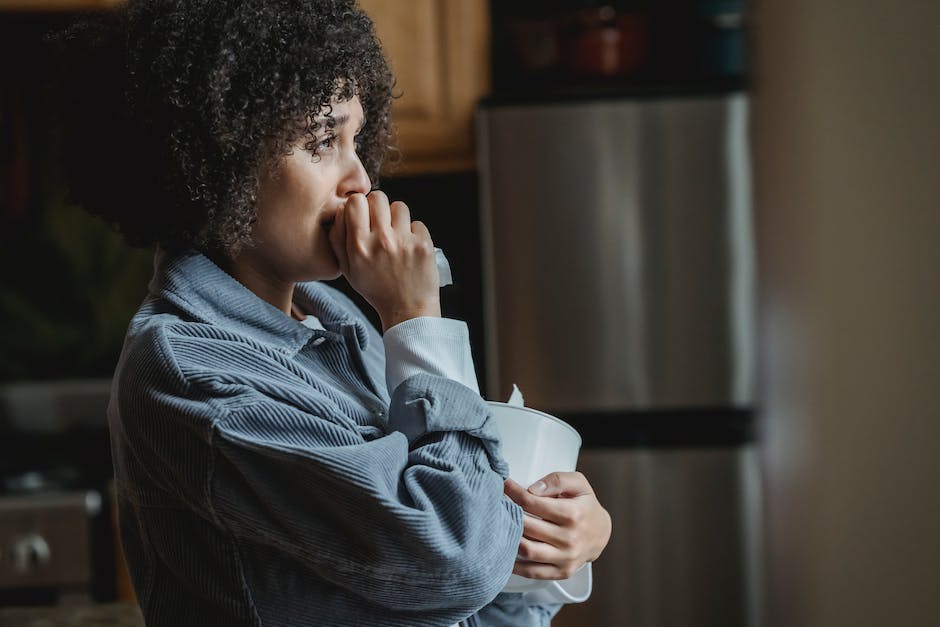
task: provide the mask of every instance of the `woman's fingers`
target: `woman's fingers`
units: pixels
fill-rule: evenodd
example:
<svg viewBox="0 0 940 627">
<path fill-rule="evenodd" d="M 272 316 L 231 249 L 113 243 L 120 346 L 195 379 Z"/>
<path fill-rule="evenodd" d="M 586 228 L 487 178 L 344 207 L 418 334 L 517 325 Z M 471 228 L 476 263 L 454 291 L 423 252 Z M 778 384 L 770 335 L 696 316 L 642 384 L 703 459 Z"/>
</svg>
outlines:
<svg viewBox="0 0 940 627">
<path fill-rule="evenodd" d="M 344 211 L 346 226 L 346 238 L 347 248 L 351 249 L 356 245 L 366 240 L 370 232 L 370 211 L 369 202 L 363 194 L 353 194 L 346 202 Z"/>
<path fill-rule="evenodd" d="M 561 551 L 549 544 L 522 537 L 518 550 L 518 560 L 526 562 L 532 562 L 552 565 L 556 565 L 566 558 Z"/>
<path fill-rule="evenodd" d="M 391 210 L 389 204 L 388 198 L 382 191 L 376 190 L 367 195 L 370 212 L 370 224 L 372 232 L 379 232 L 391 228 L 392 224 L 391 219 Z"/>
<path fill-rule="evenodd" d="M 529 539 L 549 544 L 553 546 L 566 549 L 571 548 L 571 544 L 573 540 L 573 535 L 563 527 L 555 523 L 528 515 L 524 517 L 523 536 Z"/>
<path fill-rule="evenodd" d="M 529 486 L 529 491 L 539 496 L 560 497 L 570 498 L 588 494 L 594 494 L 593 490 L 585 476 L 579 472 L 552 472 Z"/>
<path fill-rule="evenodd" d="M 431 241 L 431 237 L 430 233 L 428 229 L 424 223 L 420 221 L 412 221 L 409 228 L 414 235 L 427 240 L 433 247 L 433 242 Z"/>
<path fill-rule="evenodd" d="M 551 564 L 516 561 L 513 570 L 514 574 L 531 579 L 548 580 L 562 580 L 567 579 L 574 575 L 581 566 L 573 565 L 566 567 L 561 567 Z"/>
<path fill-rule="evenodd" d="M 551 497 L 537 496 L 511 479 L 507 479 L 504 483 L 504 493 L 525 511 L 538 517 L 561 525 L 570 524 L 572 516 L 570 504 L 567 500 Z"/>
<path fill-rule="evenodd" d="M 390 205 L 391 219 L 391 225 L 394 230 L 404 234 L 410 232 L 411 218 L 410 211 L 406 204 L 400 201 L 396 201 Z"/>
<path fill-rule="evenodd" d="M 530 578 L 556 580 L 569 578 L 583 563 L 564 552 L 548 544 L 531 540 L 526 538 L 522 538 L 518 552 L 518 558 L 514 565 L 513 573 L 519 575 Z"/>
</svg>

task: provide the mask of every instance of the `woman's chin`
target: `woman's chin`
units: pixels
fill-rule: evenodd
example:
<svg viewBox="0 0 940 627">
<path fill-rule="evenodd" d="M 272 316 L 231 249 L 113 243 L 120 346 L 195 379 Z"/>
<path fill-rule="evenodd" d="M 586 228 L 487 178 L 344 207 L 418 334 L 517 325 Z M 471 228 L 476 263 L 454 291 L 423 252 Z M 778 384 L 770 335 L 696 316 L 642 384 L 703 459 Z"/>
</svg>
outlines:
<svg viewBox="0 0 940 627">
<path fill-rule="evenodd" d="M 305 267 L 301 277 L 295 278 L 298 282 L 321 281 L 327 281 L 337 279 L 341 274 L 338 261 L 332 251 L 315 250 L 306 260 L 303 264 Z"/>
<path fill-rule="evenodd" d="M 342 274 L 340 270 L 337 268 L 333 272 L 325 274 L 320 280 L 328 281 L 338 279 Z"/>
<path fill-rule="evenodd" d="M 322 259 L 318 265 L 316 280 L 333 280 L 339 278 L 341 275 L 339 264 L 332 252 L 329 259 Z"/>
</svg>

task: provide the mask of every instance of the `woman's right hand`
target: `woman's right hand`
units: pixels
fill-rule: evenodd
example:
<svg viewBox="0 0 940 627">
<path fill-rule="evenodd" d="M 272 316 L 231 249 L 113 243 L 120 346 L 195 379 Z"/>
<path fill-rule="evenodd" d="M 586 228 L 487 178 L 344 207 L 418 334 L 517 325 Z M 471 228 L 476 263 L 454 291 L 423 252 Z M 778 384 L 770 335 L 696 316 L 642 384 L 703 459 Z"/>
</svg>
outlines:
<svg viewBox="0 0 940 627">
<path fill-rule="evenodd" d="M 433 243 L 425 225 L 419 221 L 412 222 L 408 207 L 402 202 L 389 203 L 387 196 L 381 191 L 373 191 L 367 196 L 358 193 L 350 196 L 342 210 L 338 212 L 329 234 L 329 239 L 339 263 L 340 269 L 354 289 L 363 296 L 378 313 L 382 323 L 383 332 L 403 321 L 420 316 L 440 317 L 439 279 Z"/>
</svg>

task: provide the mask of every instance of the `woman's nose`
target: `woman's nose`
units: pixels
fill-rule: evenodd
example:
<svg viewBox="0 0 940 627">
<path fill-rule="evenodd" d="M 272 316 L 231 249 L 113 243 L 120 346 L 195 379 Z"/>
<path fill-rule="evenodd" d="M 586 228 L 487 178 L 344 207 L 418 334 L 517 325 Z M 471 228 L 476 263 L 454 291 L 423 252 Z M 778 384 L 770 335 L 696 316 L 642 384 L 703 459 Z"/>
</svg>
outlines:
<svg viewBox="0 0 940 627">
<path fill-rule="evenodd" d="M 358 155 L 354 155 L 342 181 L 341 180 L 340 195 L 345 196 L 349 196 L 356 193 L 367 194 L 371 191 L 371 181 L 360 160 Z"/>
</svg>

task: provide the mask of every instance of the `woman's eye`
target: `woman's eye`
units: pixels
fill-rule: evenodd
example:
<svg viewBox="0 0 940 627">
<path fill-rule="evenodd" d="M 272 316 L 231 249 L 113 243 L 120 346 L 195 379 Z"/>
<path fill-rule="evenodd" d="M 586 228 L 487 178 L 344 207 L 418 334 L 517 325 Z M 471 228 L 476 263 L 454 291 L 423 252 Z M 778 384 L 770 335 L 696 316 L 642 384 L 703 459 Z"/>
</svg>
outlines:
<svg viewBox="0 0 940 627">
<path fill-rule="evenodd" d="M 328 150 L 333 148 L 336 139 L 334 135 L 327 135 L 319 142 L 318 146 L 318 150 Z"/>
</svg>

